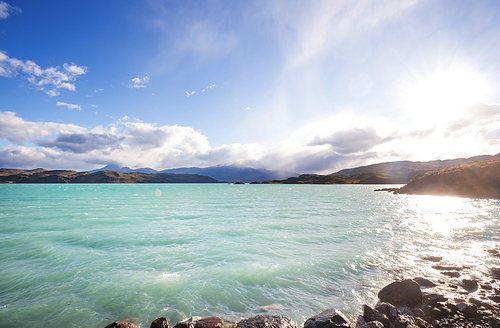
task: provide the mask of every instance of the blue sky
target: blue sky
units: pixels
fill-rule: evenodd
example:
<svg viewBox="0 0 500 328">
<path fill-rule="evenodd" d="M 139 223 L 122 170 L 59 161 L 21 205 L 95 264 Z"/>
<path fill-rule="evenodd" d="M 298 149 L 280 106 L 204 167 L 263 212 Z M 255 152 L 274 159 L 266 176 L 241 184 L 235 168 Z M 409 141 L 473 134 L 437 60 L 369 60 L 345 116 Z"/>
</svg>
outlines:
<svg viewBox="0 0 500 328">
<path fill-rule="evenodd" d="M 500 153 L 500 29 L 498 1 L 395 0 L 279 1 L 10 1 L 0 1 L 0 167 L 91 170 L 109 164 L 160 169 L 190 166 L 236 165 L 309 173 L 331 173 L 340 169 L 386 161 L 446 159 Z"/>
</svg>

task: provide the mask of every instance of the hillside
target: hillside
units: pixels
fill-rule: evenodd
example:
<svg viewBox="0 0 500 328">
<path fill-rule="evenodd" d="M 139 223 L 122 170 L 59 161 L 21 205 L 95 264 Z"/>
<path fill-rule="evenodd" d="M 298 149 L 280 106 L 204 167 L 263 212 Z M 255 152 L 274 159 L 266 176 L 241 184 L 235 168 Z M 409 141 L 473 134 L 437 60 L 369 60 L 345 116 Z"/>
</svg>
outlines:
<svg viewBox="0 0 500 328">
<path fill-rule="evenodd" d="M 410 183 L 394 192 L 401 194 L 414 194 L 443 195 L 482 198 L 491 198 L 500 199 L 500 159 L 491 159 L 493 160 L 480 161 L 472 163 L 454 166 L 426 173 L 413 179 Z"/>
<path fill-rule="evenodd" d="M 492 156 L 488 155 L 477 156 L 469 158 L 464 158 L 445 160 L 440 160 L 424 162 L 415 162 L 407 161 L 389 162 L 376 164 L 348 169 L 344 169 L 332 174 L 333 175 L 340 176 L 357 180 L 365 184 L 404 184 L 408 183 L 415 177 L 422 174 L 447 167 L 464 164 L 493 159 L 500 158 L 500 154 Z"/>
<path fill-rule="evenodd" d="M 42 169 L 28 170 L 6 169 L 0 169 L 0 183 L 217 183 L 218 181 L 209 177 L 200 175 L 167 173 L 151 174 L 135 172 L 129 173 L 125 173 L 114 171 L 101 171 L 92 173 L 88 172 L 80 172 L 68 170 L 48 170 Z"/>
</svg>

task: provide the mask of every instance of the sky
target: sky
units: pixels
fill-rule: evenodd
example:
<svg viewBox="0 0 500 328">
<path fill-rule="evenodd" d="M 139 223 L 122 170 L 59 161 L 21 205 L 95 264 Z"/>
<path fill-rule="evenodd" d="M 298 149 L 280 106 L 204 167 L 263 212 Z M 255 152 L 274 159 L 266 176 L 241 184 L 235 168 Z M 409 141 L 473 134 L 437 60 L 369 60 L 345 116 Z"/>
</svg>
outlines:
<svg viewBox="0 0 500 328">
<path fill-rule="evenodd" d="M 500 154 L 500 36 L 500 1 L 422 0 L 378 0 L 252 1 L 126 0 L 120 1 L 0 0 L 0 168 L 92 170 L 109 164 L 134 168 L 149 167 L 159 170 L 179 167 L 233 165 L 303 173 L 329 174 L 341 169 L 391 161 L 423 161 Z"/>
</svg>

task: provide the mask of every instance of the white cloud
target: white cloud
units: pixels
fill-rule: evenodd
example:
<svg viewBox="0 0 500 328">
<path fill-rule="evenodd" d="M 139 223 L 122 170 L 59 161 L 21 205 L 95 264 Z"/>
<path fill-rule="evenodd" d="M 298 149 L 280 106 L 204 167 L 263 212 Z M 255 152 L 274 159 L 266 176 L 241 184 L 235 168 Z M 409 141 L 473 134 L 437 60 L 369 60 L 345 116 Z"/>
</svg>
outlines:
<svg viewBox="0 0 500 328">
<path fill-rule="evenodd" d="M 31 168 L 43 166 L 47 168 L 90 169 L 96 166 L 112 163 L 123 166 L 162 169 L 189 166 L 237 165 L 291 171 L 302 173 L 331 173 L 344 168 L 398 160 L 426 160 L 445 159 L 497 153 L 500 145 L 500 105 L 479 104 L 469 110 L 471 115 L 456 123 L 423 126 L 405 125 L 382 118 L 365 117 L 348 113 L 332 116 L 299 128 L 285 140 L 269 145 L 254 143 L 243 144 L 235 143 L 211 147 L 207 136 L 189 126 L 160 126 L 125 117 L 108 126 L 100 126 L 90 129 L 74 125 L 45 122 L 33 122 L 25 121 L 11 112 L 0 112 L 0 137 L 15 144 L 0 149 L 0 167 L 22 167 Z M 22 143 L 37 145 L 29 148 Z"/>
<path fill-rule="evenodd" d="M 81 110 L 81 105 L 71 104 L 63 102 L 59 102 L 59 100 L 56 104 L 56 106 L 65 106 L 69 109 L 75 109 L 79 111 Z"/>
<path fill-rule="evenodd" d="M 250 110 L 251 108 L 250 107 L 246 107 L 246 110 Z"/>
<path fill-rule="evenodd" d="M 188 98 L 191 94 L 192 95 L 196 93 L 196 91 L 195 91 L 190 92 L 192 93 L 186 92 Z"/>
<path fill-rule="evenodd" d="M 137 77 L 130 80 L 131 84 L 127 87 L 132 88 L 146 88 L 146 84 L 148 83 L 150 79 L 146 76 L 142 77 L 144 78 Z"/>
<path fill-rule="evenodd" d="M 43 69 L 31 60 L 24 61 L 8 57 L 4 52 L 0 51 L 0 76 L 7 77 L 12 77 L 20 74 L 38 89 L 43 91 L 51 97 L 59 95 L 58 89 L 62 88 L 74 91 L 76 90 L 74 83 L 77 77 L 86 73 L 88 68 L 66 63 L 62 67 L 50 67 Z"/>
<path fill-rule="evenodd" d="M 0 19 L 5 19 L 11 14 L 8 12 L 13 11 L 17 11 L 20 13 L 21 13 L 21 9 L 17 7 L 12 6 L 6 3 L 7 2 L 0 1 Z"/>
<path fill-rule="evenodd" d="M 217 85 L 213 84 L 214 85 L 207 86 L 201 91 L 204 92 L 206 91 L 217 87 Z"/>
</svg>

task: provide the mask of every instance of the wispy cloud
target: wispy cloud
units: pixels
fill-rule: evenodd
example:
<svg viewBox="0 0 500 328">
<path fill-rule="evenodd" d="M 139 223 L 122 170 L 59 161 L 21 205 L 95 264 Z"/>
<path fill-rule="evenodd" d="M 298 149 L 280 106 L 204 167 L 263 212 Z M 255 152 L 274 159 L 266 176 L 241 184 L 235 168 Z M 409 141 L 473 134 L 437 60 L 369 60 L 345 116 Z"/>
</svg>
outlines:
<svg viewBox="0 0 500 328">
<path fill-rule="evenodd" d="M 190 92 L 186 92 L 187 96 L 188 97 L 189 97 L 194 94 L 196 93 L 196 91 L 192 91 L 190 94 Z"/>
<path fill-rule="evenodd" d="M 64 106 L 68 108 L 69 109 L 75 109 L 79 111 L 81 110 L 81 105 L 71 104 L 63 102 L 59 102 L 59 101 L 55 104 L 58 106 Z"/>
<path fill-rule="evenodd" d="M 10 12 L 15 11 L 19 12 L 20 13 L 22 12 L 20 8 L 12 6 L 5 2 L 1 1 L 0 2 L 0 19 L 6 19 L 10 14 Z"/>
<path fill-rule="evenodd" d="M 207 87 L 203 89 L 202 92 L 204 92 L 210 89 L 216 88 L 218 86 L 214 84 L 213 85 L 207 86 L 205 86 Z"/>
<path fill-rule="evenodd" d="M 24 61 L 7 56 L 5 52 L 0 51 L 0 76 L 7 77 L 12 77 L 20 74 L 38 89 L 44 92 L 51 97 L 58 96 L 60 93 L 59 89 L 66 89 L 72 91 L 76 90 L 74 83 L 77 77 L 86 73 L 87 71 L 87 67 L 77 65 L 73 63 L 65 63 L 62 68 L 58 66 L 54 67 L 50 67 L 43 69 L 31 60 Z"/>
<path fill-rule="evenodd" d="M 142 77 L 144 78 L 137 77 L 130 80 L 131 84 L 128 85 L 129 88 L 146 88 L 146 84 L 148 83 L 150 79 L 146 76 Z"/>
</svg>

